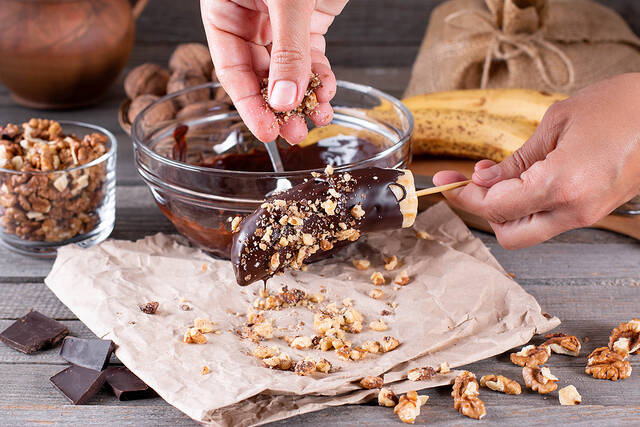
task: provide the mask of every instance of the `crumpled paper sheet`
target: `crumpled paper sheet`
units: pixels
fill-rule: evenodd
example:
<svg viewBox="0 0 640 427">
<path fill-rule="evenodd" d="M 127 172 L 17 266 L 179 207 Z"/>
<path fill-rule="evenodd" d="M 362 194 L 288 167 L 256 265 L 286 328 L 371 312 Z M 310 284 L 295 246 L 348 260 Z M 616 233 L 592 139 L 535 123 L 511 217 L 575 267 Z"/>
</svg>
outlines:
<svg viewBox="0 0 640 427">
<path fill-rule="evenodd" d="M 331 373 L 306 377 L 265 368 L 250 353 L 255 344 L 235 334 L 247 322 L 243 314 L 252 306 L 262 283 L 241 289 L 235 282 L 230 262 L 213 258 L 187 245 L 183 238 L 158 234 L 135 242 L 111 240 L 86 250 L 75 246 L 62 247 L 45 284 L 98 336 L 116 342 L 118 358 L 165 400 L 198 421 L 221 425 L 254 425 L 341 404 L 359 403 L 371 399 L 376 391 L 362 390 L 357 382 L 366 375 L 382 375 L 397 393 L 451 383 L 452 375 L 437 376 L 428 382 L 407 382 L 405 373 L 413 367 L 434 366 L 447 361 L 453 368 L 498 354 L 529 341 L 534 334 L 549 331 L 561 322 L 543 314 L 536 300 L 508 277 L 481 241 L 474 237 L 458 217 L 442 202 L 419 215 L 414 228 L 371 234 L 329 259 L 310 265 L 307 272 L 289 272 L 275 278 L 268 285 L 274 294 L 284 285 L 314 294 L 325 290 L 325 304 L 349 298 L 365 318 L 364 332 L 347 337 L 356 345 L 388 335 L 398 338 L 402 344 L 394 351 L 351 362 L 339 361 L 333 352 L 290 349 L 283 340 L 275 338 L 265 343 L 278 346 L 296 361 L 305 357 L 326 358 L 335 366 Z M 313 335 L 313 313 L 305 307 L 265 312 L 275 321 L 276 337 L 291 335 Z M 183 334 L 195 318 L 214 320 L 222 335 L 207 334 L 208 344 L 200 345 L 182 343 Z M 370 298 L 367 293 L 374 287 L 368 278 L 374 270 L 384 272 L 389 282 L 400 271 L 407 270 L 413 281 L 403 288 L 392 283 L 381 287 L 386 295 L 381 301 Z M 402 265 L 392 272 L 383 271 L 384 256 L 397 255 Z M 156 315 L 145 315 L 137 305 L 156 300 L 160 302 Z M 381 317 L 390 328 L 384 332 L 374 332 L 365 325 Z M 352 264 L 354 258 L 368 258 L 373 265 L 366 271 L 357 271 Z M 434 240 L 417 239 L 415 230 L 427 231 Z M 190 302 L 192 311 L 180 310 L 182 298 Z M 212 370 L 207 376 L 199 373 L 205 364 Z M 394 311 L 393 315 L 381 316 L 383 310 Z"/>
</svg>

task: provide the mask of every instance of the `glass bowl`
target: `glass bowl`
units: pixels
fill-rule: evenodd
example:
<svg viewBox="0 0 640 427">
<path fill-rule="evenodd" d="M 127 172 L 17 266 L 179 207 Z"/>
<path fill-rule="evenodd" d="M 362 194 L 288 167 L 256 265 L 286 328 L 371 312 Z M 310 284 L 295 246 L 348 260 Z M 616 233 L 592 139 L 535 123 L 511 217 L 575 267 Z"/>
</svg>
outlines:
<svg viewBox="0 0 640 427">
<path fill-rule="evenodd" d="M 308 119 L 309 137 L 298 146 L 291 147 L 286 142 L 278 141 L 279 150 L 285 165 L 285 173 L 274 173 L 263 144 L 251 135 L 230 103 L 223 96 L 218 82 L 196 86 L 163 97 L 142 111 L 134 121 L 131 132 L 137 169 L 149 187 L 159 207 L 176 228 L 194 244 L 217 256 L 228 258 L 232 237 L 230 220 L 234 217 L 247 215 L 256 209 L 269 193 L 284 186 L 295 185 L 310 177 L 312 172 L 320 172 L 330 163 L 338 172 L 365 167 L 401 168 L 409 164 L 411 153 L 410 138 L 413 128 L 413 119 L 407 108 L 397 99 L 368 86 L 339 81 L 336 95 L 332 102 L 335 114 L 330 126 L 316 128 Z"/>
<path fill-rule="evenodd" d="M 107 238 L 114 228 L 115 220 L 115 208 L 116 162 L 117 142 L 113 134 L 101 127 L 73 121 L 59 121 L 64 135 L 74 135 L 81 139 L 86 135 L 97 133 L 106 136 L 106 144 L 107 152 L 89 163 L 71 168 L 46 172 L 40 171 L 24 171 L 4 168 L 0 168 L 0 243 L 11 250 L 28 255 L 45 258 L 55 257 L 58 247 L 71 243 L 87 247 L 102 241 Z M 80 156 L 81 144 L 72 155 Z M 28 144 L 24 138 L 21 144 Z"/>
</svg>

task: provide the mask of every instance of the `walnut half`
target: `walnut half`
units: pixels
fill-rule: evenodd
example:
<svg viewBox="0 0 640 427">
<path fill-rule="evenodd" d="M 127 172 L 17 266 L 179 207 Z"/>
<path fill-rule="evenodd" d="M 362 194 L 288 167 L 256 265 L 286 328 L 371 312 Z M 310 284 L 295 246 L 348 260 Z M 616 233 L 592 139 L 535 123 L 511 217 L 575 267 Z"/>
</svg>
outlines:
<svg viewBox="0 0 640 427">
<path fill-rule="evenodd" d="M 454 408 L 458 410 L 461 414 L 474 419 L 482 419 L 486 414 L 486 409 L 482 400 L 479 399 L 479 386 L 475 375 L 468 371 L 464 371 L 456 377 L 451 394 L 454 399 Z"/>
<path fill-rule="evenodd" d="M 558 386 L 557 385 L 558 378 L 552 375 L 548 367 L 543 366 L 541 367 L 536 366 L 534 367 L 523 367 L 523 376 L 526 386 L 541 394 L 546 394 L 556 390 Z"/>
<path fill-rule="evenodd" d="M 502 392 L 506 394 L 515 395 L 521 394 L 521 388 L 520 384 L 515 381 L 501 375 L 484 375 L 480 381 L 480 385 L 495 391 Z"/>
<path fill-rule="evenodd" d="M 630 362 L 627 360 L 625 355 L 621 355 L 613 351 L 606 347 L 601 347 L 595 349 L 588 357 L 585 373 L 599 379 L 606 379 L 614 381 L 627 378 L 631 375 L 632 368 Z"/>
<path fill-rule="evenodd" d="M 529 345 L 522 348 L 519 352 L 510 354 L 510 361 L 518 366 L 535 367 L 544 364 L 549 358 L 551 354 L 551 349 L 544 345 L 539 346 Z"/>
<path fill-rule="evenodd" d="M 576 357 L 578 356 L 581 348 L 581 344 L 577 337 L 568 335 L 563 333 L 554 333 L 552 334 L 548 334 L 544 337 L 548 339 L 543 345 L 549 347 L 554 353 L 568 355 Z"/>
<path fill-rule="evenodd" d="M 609 341 L 609 349 L 610 349 L 622 355 L 635 353 L 636 354 L 640 353 L 640 319 L 634 318 L 634 319 L 626 323 L 621 324 L 612 330 Z"/>
</svg>

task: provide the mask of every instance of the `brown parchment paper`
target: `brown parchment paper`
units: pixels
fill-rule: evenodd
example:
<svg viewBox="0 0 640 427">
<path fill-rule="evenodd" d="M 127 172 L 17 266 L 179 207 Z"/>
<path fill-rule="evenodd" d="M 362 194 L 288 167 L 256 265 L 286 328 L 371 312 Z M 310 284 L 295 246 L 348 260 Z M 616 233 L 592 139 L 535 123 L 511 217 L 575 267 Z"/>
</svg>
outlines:
<svg viewBox="0 0 640 427">
<path fill-rule="evenodd" d="M 249 354 L 255 345 L 234 333 L 246 323 L 244 315 L 257 296 L 261 284 L 243 288 L 236 286 L 230 263 L 210 257 L 176 236 L 156 235 L 134 242 L 111 240 L 89 249 L 72 246 L 61 248 L 46 284 L 97 336 L 115 341 L 118 358 L 169 403 L 196 420 L 221 425 L 253 425 L 337 405 L 364 402 L 376 393 L 362 390 L 357 383 L 365 375 L 381 375 L 400 392 L 450 383 L 452 375 L 436 377 L 429 382 L 413 383 L 405 380 L 407 369 L 447 362 L 454 368 L 497 354 L 529 341 L 533 334 L 545 332 L 560 324 L 558 319 L 545 317 L 535 299 L 507 276 L 485 246 L 466 227 L 443 202 L 420 214 L 414 228 L 368 235 L 333 258 L 310 265 L 307 272 L 289 272 L 272 280 L 269 285 L 274 294 L 284 285 L 318 294 L 324 289 L 325 303 L 336 302 L 339 306 L 345 297 L 365 316 L 365 325 L 382 317 L 390 329 L 377 333 L 366 327 L 361 334 L 348 334 L 354 345 L 390 334 L 402 342 L 396 350 L 354 362 L 342 362 L 331 352 L 290 349 L 280 337 L 287 335 L 313 335 L 313 311 L 303 307 L 266 312 L 277 328 L 274 339 L 266 341 L 290 355 L 294 361 L 310 356 L 329 359 L 334 367 L 331 373 L 306 377 L 265 368 Z M 397 271 L 407 270 L 413 281 L 404 288 L 389 284 L 382 287 L 386 297 L 376 301 L 367 295 L 373 287 L 368 277 L 376 270 L 384 272 L 390 283 Z M 209 334 L 207 345 L 183 344 L 184 332 L 197 317 L 211 319 L 223 334 Z M 385 272 L 382 258 L 396 254 L 402 263 L 394 272 Z M 145 315 L 137 305 L 156 300 L 160 302 L 156 315 Z M 368 258 L 372 264 L 368 271 L 357 271 L 350 262 L 355 258 Z M 415 230 L 428 231 L 434 240 L 417 239 Z M 191 302 L 192 311 L 180 310 L 181 298 Z M 199 373 L 205 364 L 213 371 L 206 376 Z M 383 310 L 393 311 L 393 315 L 381 316 Z"/>
</svg>

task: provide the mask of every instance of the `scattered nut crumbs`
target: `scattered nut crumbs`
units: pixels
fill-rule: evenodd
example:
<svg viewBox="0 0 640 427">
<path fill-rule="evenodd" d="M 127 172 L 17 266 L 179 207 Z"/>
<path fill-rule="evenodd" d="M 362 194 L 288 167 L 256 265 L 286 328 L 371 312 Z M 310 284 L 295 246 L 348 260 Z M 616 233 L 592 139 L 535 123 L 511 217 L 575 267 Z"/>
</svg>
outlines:
<svg viewBox="0 0 640 427">
<path fill-rule="evenodd" d="M 558 394 L 559 400 L 561 405 L 566 406 L 579 405 L 582 401 L 581 396 L 574 385 L 569 385 L 559 390 Z"/>
<path fill-rule="evenodd" d="M 356 259 L 352 261 L 352 262 L 355 268 L 359 270 L 365 270 L 369 268 L 370 266 L 370 261 L 365 259 Z"/>
<path fill-rule="evenodd" d="M 374 285 L 379 286 L 384 285 L 386 281 L 382 273 L 375 271 L 377 272 L 372 273 L 371 277 L 370 278 L 371 281 Z"/>
<path fill-rule="evenodd" d="M 201 375 L 206 375 L 210 373 L 211 371 L 208 366 L 204 365 L 201 370 Z"/>
<path fill-rule="evenodd" d="M 407 375 L 407 379 L 411 381 L 422 381 L 430 379 L 436 375 L 436 371 L 434 368 L 427 366 L 428 367 L 417 368 L 411 369 Z"/>
<path fill-rule="evenodd" d="M 451 395 L 454 399 L 454 408 L 458 410 L 461 414 L 474 419 L 482 419 L 486 414 L 486 409 L 482 400 L 479 399 L 479 388 L 477 380 L 474 374 L 468 371 L 464 371 L 456 377 Z"/>
<path fill-rule="evenodd" d="M 524 367 L 525 366 L 532 367 L 544 364 L 549 358 L 551 354 L 551 349 L 547 346 L 543 345 L 539 346 L 531 345 L 526 345 L 519 352 L 510 354 L 510 358 L 511 362 L 518 366 Z"/>
<path fill-rule="evenodd" d="M 383 386 L 384 382 L 383 378 L 379 376 L 367 376 L 363 378 L 362 378 L 359 383 L 362 388 L 367 389 L 381 388 Z"/>
<path fill-rule="evenodd" d="M 151 315 L 156 314 L 157 310 L 159 306 L 159 302 L 153 301 L 152 302 L 148 302 L 144 304 L 139 305 L 139 308 L 143 313 Z"/>
<path fill-rule="evenodd" d="M 484 375 L 480 381 L 480 385 L 489 389 L 511 395 L 517 395 L 521 394 L 521 388 L 520 384 L 515 381 L 501 375 Z"/>
<path fill-rule="evenodd" d="M 556 390 L 558 386 L 557 387 L 558 378 L 553 375 L 548 367 L 544 366 L 538 366 L 530 367 L 524 366 L 522 372 L 523 378 L 527 387 L 541 394 L 546 394 Z"/>
<path fill-rule="evenodd" d="M 394 279 L 394 283 L 398 285 L 403 286 L 407 285 L 410 281 L 410 278 L 407 271 L 405 270 L 398 274 Z"/>
<path fill-rule="evenodd" d="M 384 260 L 385 264 L 384 266 L 385 270 L 390 271 L 394 270 L 398 265 L 398 260 L 397 256 L 394 255 L 390 257 L 386 257 Z"/>
<path fill-rule="evenodd" d="M 611 350 L 607 347 L 601 347 L 595 349 L 588 357 L 585 373 L 592 376 L 597 379 L 603 379 L 615 381 L 627 378 L 631 375 L 632 369 L 630 362 L 627 360 L 628 355 L 622 355 Z"/>
<path fill-rule="evenodd" d="M 371 298 L 376 299 L 380 299 L 384 296 L 384 292 L 381 289 L 375 288 L 371 290 L 370 289 L 369 295 Z"/>
<path fill-rule="evenodd" d="M 386 407 L 394 407 L 398 402 L 398 398 L 392 390 L 382 387 L 378 394 L 378 405 Z"/>
<path fill-rule="evenodd" d="M 413 424 L 420 413 L 420 407 L 428 401 L 428 396 L 418 396 L 417 391 L 409 391 L 409 392 L 401 396 L 397 404 L 394 408 L 394 412 L 402 422 Z"/>
<path fill-rule="evenodd" d="M 268 79 L 263 79 L 261 87 L 261 93 L 264 99 L 267 103 L 267 107 L 275 114 L 277 122 L 281 124 L 286 123 L 290 117 L 295 116 L 303 117 L 311 115 L 319 104 L 316 97 L 315 90 L 322 85 L 318 73 L 312 73 L 301 104 L 296 108 L 290 111 L 282 112 L 272 110 L 269 104 Z"/>
</svg>

